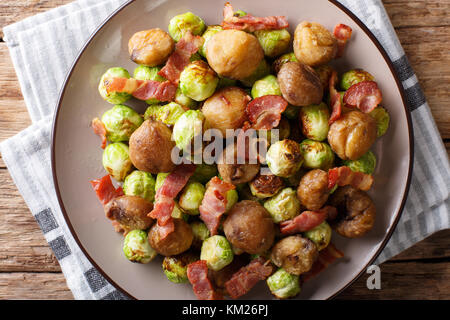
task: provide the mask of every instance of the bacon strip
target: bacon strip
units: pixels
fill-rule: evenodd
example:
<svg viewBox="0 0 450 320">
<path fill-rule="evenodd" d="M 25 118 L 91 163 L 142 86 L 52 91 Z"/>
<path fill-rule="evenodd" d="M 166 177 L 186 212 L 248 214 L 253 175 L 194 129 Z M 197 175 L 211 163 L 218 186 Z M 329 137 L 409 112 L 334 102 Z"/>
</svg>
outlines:
<svg viewBox="0 0 450 320">
<path fill-rule="evenodd" d="M 320 210 L 314 211 L 305 211 L 293 219 L 281 222 L 280 225 L 280 230 L 283 235 L 292 234 L 309 231 L 319 225 L 329 217 L 334 217 L 337 215 L 337 211 L 335 207 L 330 206 L 326 206 Z"/>
<path fill-rule="evenodd" d="M 182 38 L 178 41 L 176 45 L 175 50 L 170 56 L 166 64 L 157 74 L 167 79 L 174 84 L 178 85 L 180 75 L 186 66 L 190 63 L 190 59 L 192 55 L 196 53 L 203 44 L 203 38 L 199 36 L 195 36 L 189 31 L 184 33 Z"/>
<path fill-rule="evenodd" d="M 157 191 L 155 196 L 154 209 L 147 215 L 150 217 L 158 220 L 160 238 L 163 239 L 169 234 L 174 231 L 174 226 L 173 219 L 171 215 L 175 205 L 174 199 L 186 184 L 189 179 L 194 173 L 196 166 L 192 164 L 183 164 L 176 167 L 174 171 L 167 176 L 164 181 L 162 186 Z"/>
<path fill-rule="evenodd" d="M 107 141 L 106 135 L 107 133 L 106 128 L 103 122 L 98 118 L 94 118 L 91 123 L 91 126 L 95 134 L 99 136 L 100 137 L 102 141 L 101 148 L 104 149 L 105 149 Z"/>
<path fill-rule="evenodd" d="M 289 27 L 289 24 L 285 16 L 254 17 L 254 16 L 248 14 L 244 16 L 240 17 L 234 15 L 233 8 L 229 2 L 227 2 L 224 7 L 223 12 L 223 20 L 222 25 L 223 29 L 234 29 L 247 31 L 252 32 L 259 30 L 283 29 Z"/>
<path fill-rule="evenodd" d="M 205 223 L 209 230 L 212 235 L 216 235 L 220 222 L 220 218 L 225 212 L 227 203 L 226 194 L 229 190 L 235 189 L 234 185 L 221 180 L 217 177 L 213 177 L 209 182 L 203 199 L 201 204 L 199 208 L 200 213 L 200 217 Z"/>
<path fill-rule="evenodd" d="M 288 102 L 280 96 L 276 95 L 266 95 L 257 98 L 248 103 L 246 107 L 246 113 L 249 119 L 253 125 L 252 127 L 257 130 L 269 130 L 275 127 L 277 127 L 281 119 L 282 112 L 284 112 L 288 105 Z"/>
<path fill-rule="evenodd" d="M 346 107 L 355 108 L 355 107 L 359 109 L 365 113 L 369 113 L 377 107 L 381 103 L 382 99 L 382 95 L 381 91 L 378 87 L 376 82 L 372 81 L 363 81 L 358 83 L 351 86 L 346 92 L 343 99 L 344 103 Z"/>
<path fill-rule="evenodd" d="M 324 270 L 336 260 L 345 256 L 340 250 L 338 250 L 331 242 L 327 247 L 320 251 L 318 258 L 314 263 L 310 271 L 302 275 L 303 283 L 309 280 Z"/>
<path fill-rule="evenodd" d="M 273 271 L 273 267 L 270 261 L 260 257 L 259 258 L 252 260 L 248 265 L 243 267 L 237 272 L 225 283 L 225 287 L 228 293 L 231 298 L 236 299 L 249 292 L 259 281 L 264 280 L 271 275 Z"/>
<path fill-rule="evenodd" d="M 337 40 L 338 50 L 336 56 L 336 58 L 342 57 L 343 55 L 346 44 L 350 39 L 352 35 L 352 28 L 344 24 L 339 24 L 335 26 L 334 31 L 334 35 Z"/>
<path fill-rule="evenodd" d="M 352 171 L 349 167 L 345 166 L 340 166 L 342 167 L 338 167 L 328 170 L 328 188 L 331 190 L 335 185 L 342 186 L 350 185 L 355 188 L 365 191 L 368 191 L 371 187 L 373 183 L 373 176 L 371 175 L 360 172 L 356 172 Z"/>
<path fill-rule="evenodd" d="M 157 99 L 161 101 L 173 101 L 176 93 L 177 86 L 172 83 L 168 81 L 161 82 L 157 81 L 149 80 L 139 80 L 132 78 L 126 78 L 115 77 L 111 78 L 107 78 L 103 81 L 107 92 L 123 92 L 131 94 L 136 98 L 140 100 L 147 100 L 153 98 Z"/>
<path fill-rule="evenodd" d="M 116 189 L 112 183 L 111 179 L 109 175 L 106 175 L 100 179 L 98 179 L 90 181 L 91 184 L 98 198 L 102 204 L 102 205 L 106 205 L 109 201 L 117 197 L 124 195 L 123 191 L 121 187 L 119 187 Z"/>
<path fill-rule="evenodd" d="M 202 260 L 199 260 L 188 265 L 187 270 L 187 275 L 189 282 L 193 285 L 193 290 L 195 294 L 199 300 L 221 300 L 224 298 L 220 293 L 216 292 L 208 276 L 208 269 L 206 261 Z"/>
<path fill-rule="evenodd" d="M 342 113 L 342 108 L 341 97 L 340 93 L 336 90 L 335 86 L 338 78 L 337 73 L 334 69 L 333 71 L 329 81 L 329 91 L 331 100 L 331 104 L 332 112 L 329 121 L 329 125 L 330 125 L 341 117 Z"/>
</svg>

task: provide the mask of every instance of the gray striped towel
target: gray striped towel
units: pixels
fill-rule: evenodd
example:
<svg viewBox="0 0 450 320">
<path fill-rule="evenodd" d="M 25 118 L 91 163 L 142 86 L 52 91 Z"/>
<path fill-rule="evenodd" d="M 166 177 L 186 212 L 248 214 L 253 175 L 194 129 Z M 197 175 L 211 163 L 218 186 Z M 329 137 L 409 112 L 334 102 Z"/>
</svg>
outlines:
<svg viewBox="0 0 450 320">
<path fill-rule="evenodd" d="M 18 77 L 26 104 L 33 123 L 30 127 L 0 144 L 0 151 L 13 179 L 39 225 L 60 264 L 68 284 L 76 299 L 123 299 L 127 297 L 109 284 L 89 262 L 76 244 L 65 222 L 57 201 L 51 175 L 50 154 L 51 124 L 59 90 L 74 58 L 88 37 L 107 16 L 127 1 L 123 0 L 79 0 L 69 4 L 29 18 L 4 28 L 4 34 Z M 435 232 L 450 227 L 449 210 L 450 168 L 447 154 L 425 98 L 415 75 L 410 66 L 389 19 L 380 0 L 355 1 L 341 0 L 339 1 L 357 15 L 375 35 L 388 53 L 404 86 L 413 120 L 415 145 L 414 168 L 411 187 L 403 214 L 392 237 L 375 263 L 383 262 Z"/>
</svg>

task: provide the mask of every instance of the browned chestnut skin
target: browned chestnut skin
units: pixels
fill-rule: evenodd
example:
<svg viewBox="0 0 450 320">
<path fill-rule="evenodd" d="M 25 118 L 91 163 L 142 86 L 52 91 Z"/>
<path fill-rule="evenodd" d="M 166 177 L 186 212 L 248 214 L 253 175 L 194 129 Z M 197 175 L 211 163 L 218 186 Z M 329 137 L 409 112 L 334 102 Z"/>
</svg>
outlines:
<svg viewBox="0 0 450 320">
<path fill-rule="evenodd" d="M 262 205 L 255 201 L 248 200 L 244 200 L 235 204 L 232 208 L 223 224 L 226 237 L 233 246 L 250 254 L 261 254 L 268 250 L 273 244 L 275 233 L 275 227 L 272 219 L 270 215 Z"/>
<path fill-rule="evenodd" d="M 331 125 L 328 134 L 328 141 L 333 151 L 343 160 L 357 160 L 369 150 L 377 138 L 377 128 L 376 121 L 369 115 L 356 110 L 345 113 Z"/>
<path fill-rule="evenodd" d="M 304 64 L 297 62 L 288 62 L 283 64 L 277 76 L 278 81 L 283 98 L 287 100 L 291 104 L 295 106 L 307 106 L 313 104 L 318 104 L 322 101 L 323 95 L 323 89 L 320 78 L 312 68 Z"/>
<path fill-rule="evenodd" d="M 266 197 L 270 197 L 278 193 L 284 185 L 283 178 L 279 177 L 272 174 L 265 175 L 258 175 L 249 183 L 253 189 L 260 195 L 265 195 L 259 197 L 261 198 Z"/>
<path fill-rule="evenodd" d="M 230 145 L 225 148 L 221 156 L 221 162 L 217 165 L 220 175 L 225 182 L 231 183 L 235 185 L 248 182 L 252 180 L 259 173 L 260 165 L 259 163 L 255 164 L 247 164 L 249 163 L 242 164 L 238 164 L 237 157 L 237 147 L 235 143 L 234 146 Z M 227 154 L 234 151 L 234 164 L 226 164 Z"/>
<path fill-rule="evenodd" d="M 220 90 L 215 93 L 205 101 L 201 110 L 210 128 L 212 128 L 220 130 L 223 136 L 226 137 L 226 129 L 237 129 L 242 127 L 247 118 L 245 110 L 248 103 L 251 99 L 249 95 L 242 89 L 237 87 L 227 87 Z"/>
<path fill-rule="evenodd" d="M 281 267 L 291 274 L 298 275 L 309 271 L 318 256 L 318 250 L 315 244 L 310 240 L 299 235 L 293 235 L 282 239 L 275 244 L 271 252 L 271 260 L 276 266 Z"/>
<path fill-rule="evenodd" d="M 171 154 L 172 150 L 175 146 L 175 142 L 171 140 L 171 131 L 167 126 L 160 122 L 149 119 L 145 121 L 138 129 L 134 131 L 129 140 L 129 153 L 130 159 L 134 166 L 139 170 L 155 174 L 162 172 L 170 172 L 175 168 L 175 164 L 171 161 Z"/>
<path fill-rule="evenodd" d="M 297 195 L 300 200 L 301 204 L 309 210 L 318 210 L 323 207 L 327 200 L 329 196 L 328 181 L 328 173 L 319 169 L 315 169 L 308 172 L 303 176 L 297 189 Z"/>
<path fill-rule="evenodd" d="M 362 236 L 372 229 L 374 224 L 376 213 L 375 205 L 367 193 L 349 186 L 345 186 L 336 190 L 331 197 L 330 202 L 331 205 L 336 207 L 338 211 L 338 216 L 331 224 L 335 231 L 341 235 L 348 238 L 356 238 Z"/>
<path fill-rule="evenodd" d="M 150 246 L 154 249 L 160 254 L 166 256 L 170 256 L 179 254 L 189 249 L 190 248 L 194 237 L 192 231 L 191 227 L 185 221 L 181 219 L 173 219 L 175 226 L 175 230 L 171 233 L 167 235 L 164 239 L 161 239 L 159 235 L 160 226 L 156 222 L 150 230 L 148 235 Z"/>
<path fill-rule="evenodd" d="M 151 29 L 137 32 L 129 39 L 128 47 L 131 60 L 138 64 L 153 67 L 165 63 L 175 47 L 175 43 L 168 33 L 158 28 Z"/>
<path fill-rule="evenodd" d="M 125 233 L 135 229 L 146 230 L 153 224 L 154 220 L 146 215 L 154 208 L 152 203 L 141 197 L 128 195 L 124 195 L 113 199 L 104 207 L 105 213 L 107 218 L 117 222 Z"/>
</svg>

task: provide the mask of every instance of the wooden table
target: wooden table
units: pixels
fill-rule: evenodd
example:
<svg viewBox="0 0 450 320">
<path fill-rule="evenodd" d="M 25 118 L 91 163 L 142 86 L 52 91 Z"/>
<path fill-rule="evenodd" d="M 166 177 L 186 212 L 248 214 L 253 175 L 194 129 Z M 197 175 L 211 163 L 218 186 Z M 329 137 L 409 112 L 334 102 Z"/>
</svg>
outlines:
<svg viewBox="0 0 450 320">
<path fill-rule="evenodd" d="M 73 299 L 57 261 L 42 234 L 38 226 L 13 182 L 4 163 L 0 157 L 0 299 Z M 415 1 L 411 0 L 385 0 L 384 3 L 402 44 L 419 79 L 427 98 L 448 152 L 450 152 L 450 16 L 450 0 Z M 343 292 L 339 297 L 343 299 L 450 299 L 450 230 L 439 232 L 381 265 L 382 290 L 368 290 L 366 286 L 367 275 L 363 275 L 359 280 Z M 0 140 L 11 137 L 31 124 L 6 44 L 1 39 L 0 32 Z M 24 18 L 70 2 L 70 0 L 1 0 L 0 5 L 0 28 Z"/>
</svg>

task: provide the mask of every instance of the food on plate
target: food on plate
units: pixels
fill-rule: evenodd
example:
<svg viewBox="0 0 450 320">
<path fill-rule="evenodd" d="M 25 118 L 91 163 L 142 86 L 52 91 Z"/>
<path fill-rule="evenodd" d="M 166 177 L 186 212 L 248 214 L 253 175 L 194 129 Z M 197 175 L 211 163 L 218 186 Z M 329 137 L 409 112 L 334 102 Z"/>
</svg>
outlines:
<svg viewBox="0 0 450 320">
<path fill-rule="evenodd" d="M 300 144 L 300 151 L 303 157 L 303 167 L 311 169 L 322 169 L 326 170 L 332 167 L 335 159 L 335 156 L 332 150 L 328 144 L 324 142 L 321 142 L 308 139 L 304 139 Z"/>
<path fill-rule="evenodd" d="M 129 148 L 127 144 L 119 142 L 109 144 L 104 150 L 102 157 L 102 162 L 103 166 L 108 173 L 114 178 L 118 181 L 123 181 L 128 174 L 132 168 L 132 164 L 129 155 Z"/>
<path fill-rule="evenodd" d="M 329 113 L 328 106 L 324 103 L 317 105 L 313 105 L 305 106 L 300 108 L 300 115 L 299 113 L 302 128 L 302 132 L 304 136 L 310 139 L 317 141 L 321 141 L 326 140 L 329 129 L 329 119 L 330 115 Z"/>
<path fill-rule="evenodd" d="M 108 110 L 102 115 L 101 122 L 106 130 L 106 136 L 107 140 L 111 142 L 115 142 L 128 141 L 135 130 L 143 123 L 142 119 L 136 111 L 129 107 L 124 105 L 115 105 L 114 107 Z"/>
<path fill-rule="evenodd" d="M 197 110 L 188 110 L 179 117 L 175 123 L 172 133 L 172 138 L 176 145 L 180 150 L 187 150 L 194 138 L 199 135 L 203 133 L 205 118 L 204 114 Z"/>
<path fill-rule="evenodd" d="M 183 283 L 188 282 L 187 272 L 187 268 L 189 264 L 194 262 L 198 260 L 198 256 L 193 253 L 188 251 L 178 255 L 172 256 L 166 256 L 163 260 L 162 267 L 163 271 L 166 276 L 168 280 L 174 283 Z"/>
<path fill-rule="evenodd" d="M 162 122 L 167 125 L 174 125 L 179 118 L 186 110 L 184 107 L 174 102 L 169 103 L 164 105 L 152 105 L 147 108 L 144 114 L 144 119 L 146 120 L 150 119 L 155 120 Z"/>
<path fill-rule="evenodd" d="M 275 195 L 264 202 L 264 207 L 270 214 L 274 222 L 277 223 L 294 218 L 296 216 L 300 213 L 300 202 L 297 197 L 296 192 L 291 188 L 285 188 Z"/>
<path fill-rule="evenodd" d="M 287 62 L 298 62 L 297 58 L 295 56 L 294 52 L 290 52 L 282 55 L 275 60 L 272 65 L 272 69 L 275 75 L 277 75 L 283 64 L 284 64 Z"/>
<path fill-rule="evenodd" d="M 251 95 L 253 99 L 263 96 L 268 95 L 277 95 L 281 96 L 281 92 L 277 79 L 274 75 L 267 75 L 266 77 L 262 78 L 254 83 L 251 91 Z"/>
<path fill-rule="evenodd" d="M 196 101 L 202 101 L 206 99 L 211 96 L 214 92 L 218 84 L 219 80 L 215 72 L 202 60 L 198 60 L 191 63 L 181 72 L 180 77 L 180 88 L 182 93 L 186 96 Z"/>
<path fill-rule="evenodd" d="M 329 224 L 325 221 L 324 220 L 321 224 L 308 231 L 304 232 L 304 236 L 309 239 L 315 243 L 319 251 L 325 248 L 329 245 L 331 238 L 332 234 L 332 230 Z"/>
<path fill-rule="evenodd" d="M 109 69 L 104 73 L 99 82 L 98 90 L 102 98 L 108 102 L 112 104 L 121 104 L 125 102 L 131 98 L 131 94 L 124 92 L 113 92 L 115 91 L 108 92 L 105 85 L 105 80 L 112 77 L 126 78 L 130 78 L 130 74 L 126 69 L 119 67 L 114 67 Z"/>
<path fill-rule="evenodd" d="M 276 298 L 281 299 L 285 299 L 294 297 L 300 293 L 301 289 L 300 284 L 300 280 L 299 276 L 291 274 L 286 271 L 282 268 L 279 268 L 276 272 L 271 275 L 266 281 L 269 288 L 271 292 Z"/>
<path fill-rule="evenodd" d="M 124 181 L 122 188 L 125 195 L 139 196 L 153 203 L 155 196 L 155 187 L 156 181 L 150 173 L 137 170 L 135 170 L 128 175 L 127 175 Z"/>
<path fill-rule="evenodd" d="M 245 87 L 251 88 L 255 82 L 265 76 L 270 74 L 270 66 L 266 59 L 262 59 L 261 61 L 254 72 L 245 78 L 240 80 L 239 82 Z"/>
<path fill-rule="evenodd" d="M 270 170 L 274 175 L 287 178 L 295 174 L 300 168 L 303 162 L 303 158 L 301 153 L 299 144 L 293 140 L 285 139 L 286 140 L 279 141 L 271 145 L 266 155 L 266 161 L 268 166 Z"/>
<path fill-rule="evenodd" d="M 217 165 L 219 173 L 223 180 L 230 183 L 236 185 L 249 182 L 259 173 L 260 165 L 259 163 L 255 164 L 247 163 L 239 164 L 237 159 L 238 157 L 238 148 L 236 144 L 231 144 L 225 148 L 220 158 L 219 164 Z M 234 159 L 232 164 L 227 164 L 227 159 Z"/>
<path fill-rule="evenodd" d="M 278 30 L 259 30 L 254 33 L 258 40 L 264 52 L 265 56 L 273 58 L 278 56 L 286 52 L 289 48 L 291 37 L 290 32 L 286 29 L 280 29 Z"/>
<path fill-rule="evenodd" d="M 187 13 L 177 15 L 172 18 L 169 23 L 168 30 L 170 35 L 175 41 L 179 41 L 187 31 L 191 32 L 194 35 L 202 35 L 206 28 L 204 21 L 202 19 L 191 12 L 185 12 Z"/>
<path fill-rule="evenodd" d="M 141 80 L 149 80 L 161 82 L 164 82 L 166 79 L 159 75 L 158 74 L 161 69 L 162 68 L 157 66 L 151 67 L 146 66 L 142 65 L 139 65 L 134 71 L 134 76 L 133 74 L 134 79 Z M 151 98 L 145 101 L 148 105 L 153 105 L 162 102 L 155 98 Z"/>
<path fill-rule="evenodd" d="M 128 50 L 132 61 L 139 64 L 151 67 L 157 66 L 163 64 L 168 58 L 174 49 L 175 43 L 168 33 L 158 28 L 151 29 L 137 32 L 130 38 L 128 45 Z"/>
<path fill-rule="evenodd" d="M 223 236 L 219 235 L 215 235 L 204 240 L 201 249 L 200 259 L 206 261 L 208 268 L 214 271 L 218 271 L 220 270 L 232 262 L 234 255 L 230 244 L 228 240 Z"/>
<path fill-rule="evenodd" d="M 343 161 L 343 164 L 348 167 L 353 171 L 366 173 L 367 174 L 371 174 L 374 172 L 376 165 L 376 158 L 375 154 L 371 151 L 369 149 L 369 151 L 356 160 L 347 160 Z"/>
<path fill-rule="evenodd" d="M 206 189 L 201 183 L 197 182 L 189 182 L 184 188 L 182 192 L 179 197 L 179 206 L 186 212 L 192 215 L 196 215 L 199 214 L 199 207 L 203 199 Z"/>
<path fill-rule="evenodd" d="M 210 237 L 210 233 L 206 224 L 198 220 L 191 223 L 190 224 L 193 234 L 193 240 L 192 247 L 198 249 L 198 250 L 201 248 L 203 241 Z"/>
<path fill-rule="evenodd" d="M 184 220 L 180 219 L 173 219 L 174 226 L 174 230 L 165 237 L 161 237 L 160 229 L 164 228 L 164 226 L 160 226 L 159 223 L 155 223 L 152 227 L 149 232 L 149 242 L 152 248 L 153 248 L 160 254 L 166 256 L 171 256 L 179 254 L 184 252 L 188 250 L 191 246 L 193 239 L 193 235 L 191 227 Z"/>
<path fill-rule="evenodd" d="M 361 69 L 354 69 L 344 73 L 341 78 L 340 85 L 341 89 L 346 90 L 347 90 L 353 85 L 363 81 L 373 81 L 374 77 L 369 73 L 368 72 Z"/>
<path fill-rule="evenodd" d="M 301 179 L 297 189 L 297 195 L 302 205 L 309 210 L 319 210 L 325 204 L 328 199 L 330 192 L 328 188 L 329 181 L 327 172 L 320 169 L 315 169 L 306 173 Z"/>
<path fill-rule="evenodd" d="M 375 119 L 377 127 L 377 136 L 379 137 L 383 136 L 386 132 L 389 126 L 390 118 L 389 114 L 386 109 L 380 106 L 378 107 L 377 107 L 369 113 L 370 116 Z"/>
<path fill-rule="evenodd" d="M 123 251 L 126 258 L 132 262 L 146 264 L 153 260 L 157 256 L 157 252 L 151 247 L 148 241 L 148 234 L 143 230 L 136 229 L 131 231 L 125 236 L 123 246 Z"/>
<path fill-rule="evenodd" d="M 262 199 L 271 197 L 278 193 L 282 188 L 284 184 L 283 180 L 279 177 L 275 175 L 269 174 L 264 175 L 259 175 L 255 177 L 252 181 L 248 183 L 250 188 L 251 193 L 256 197 Z"/>
</svg>

